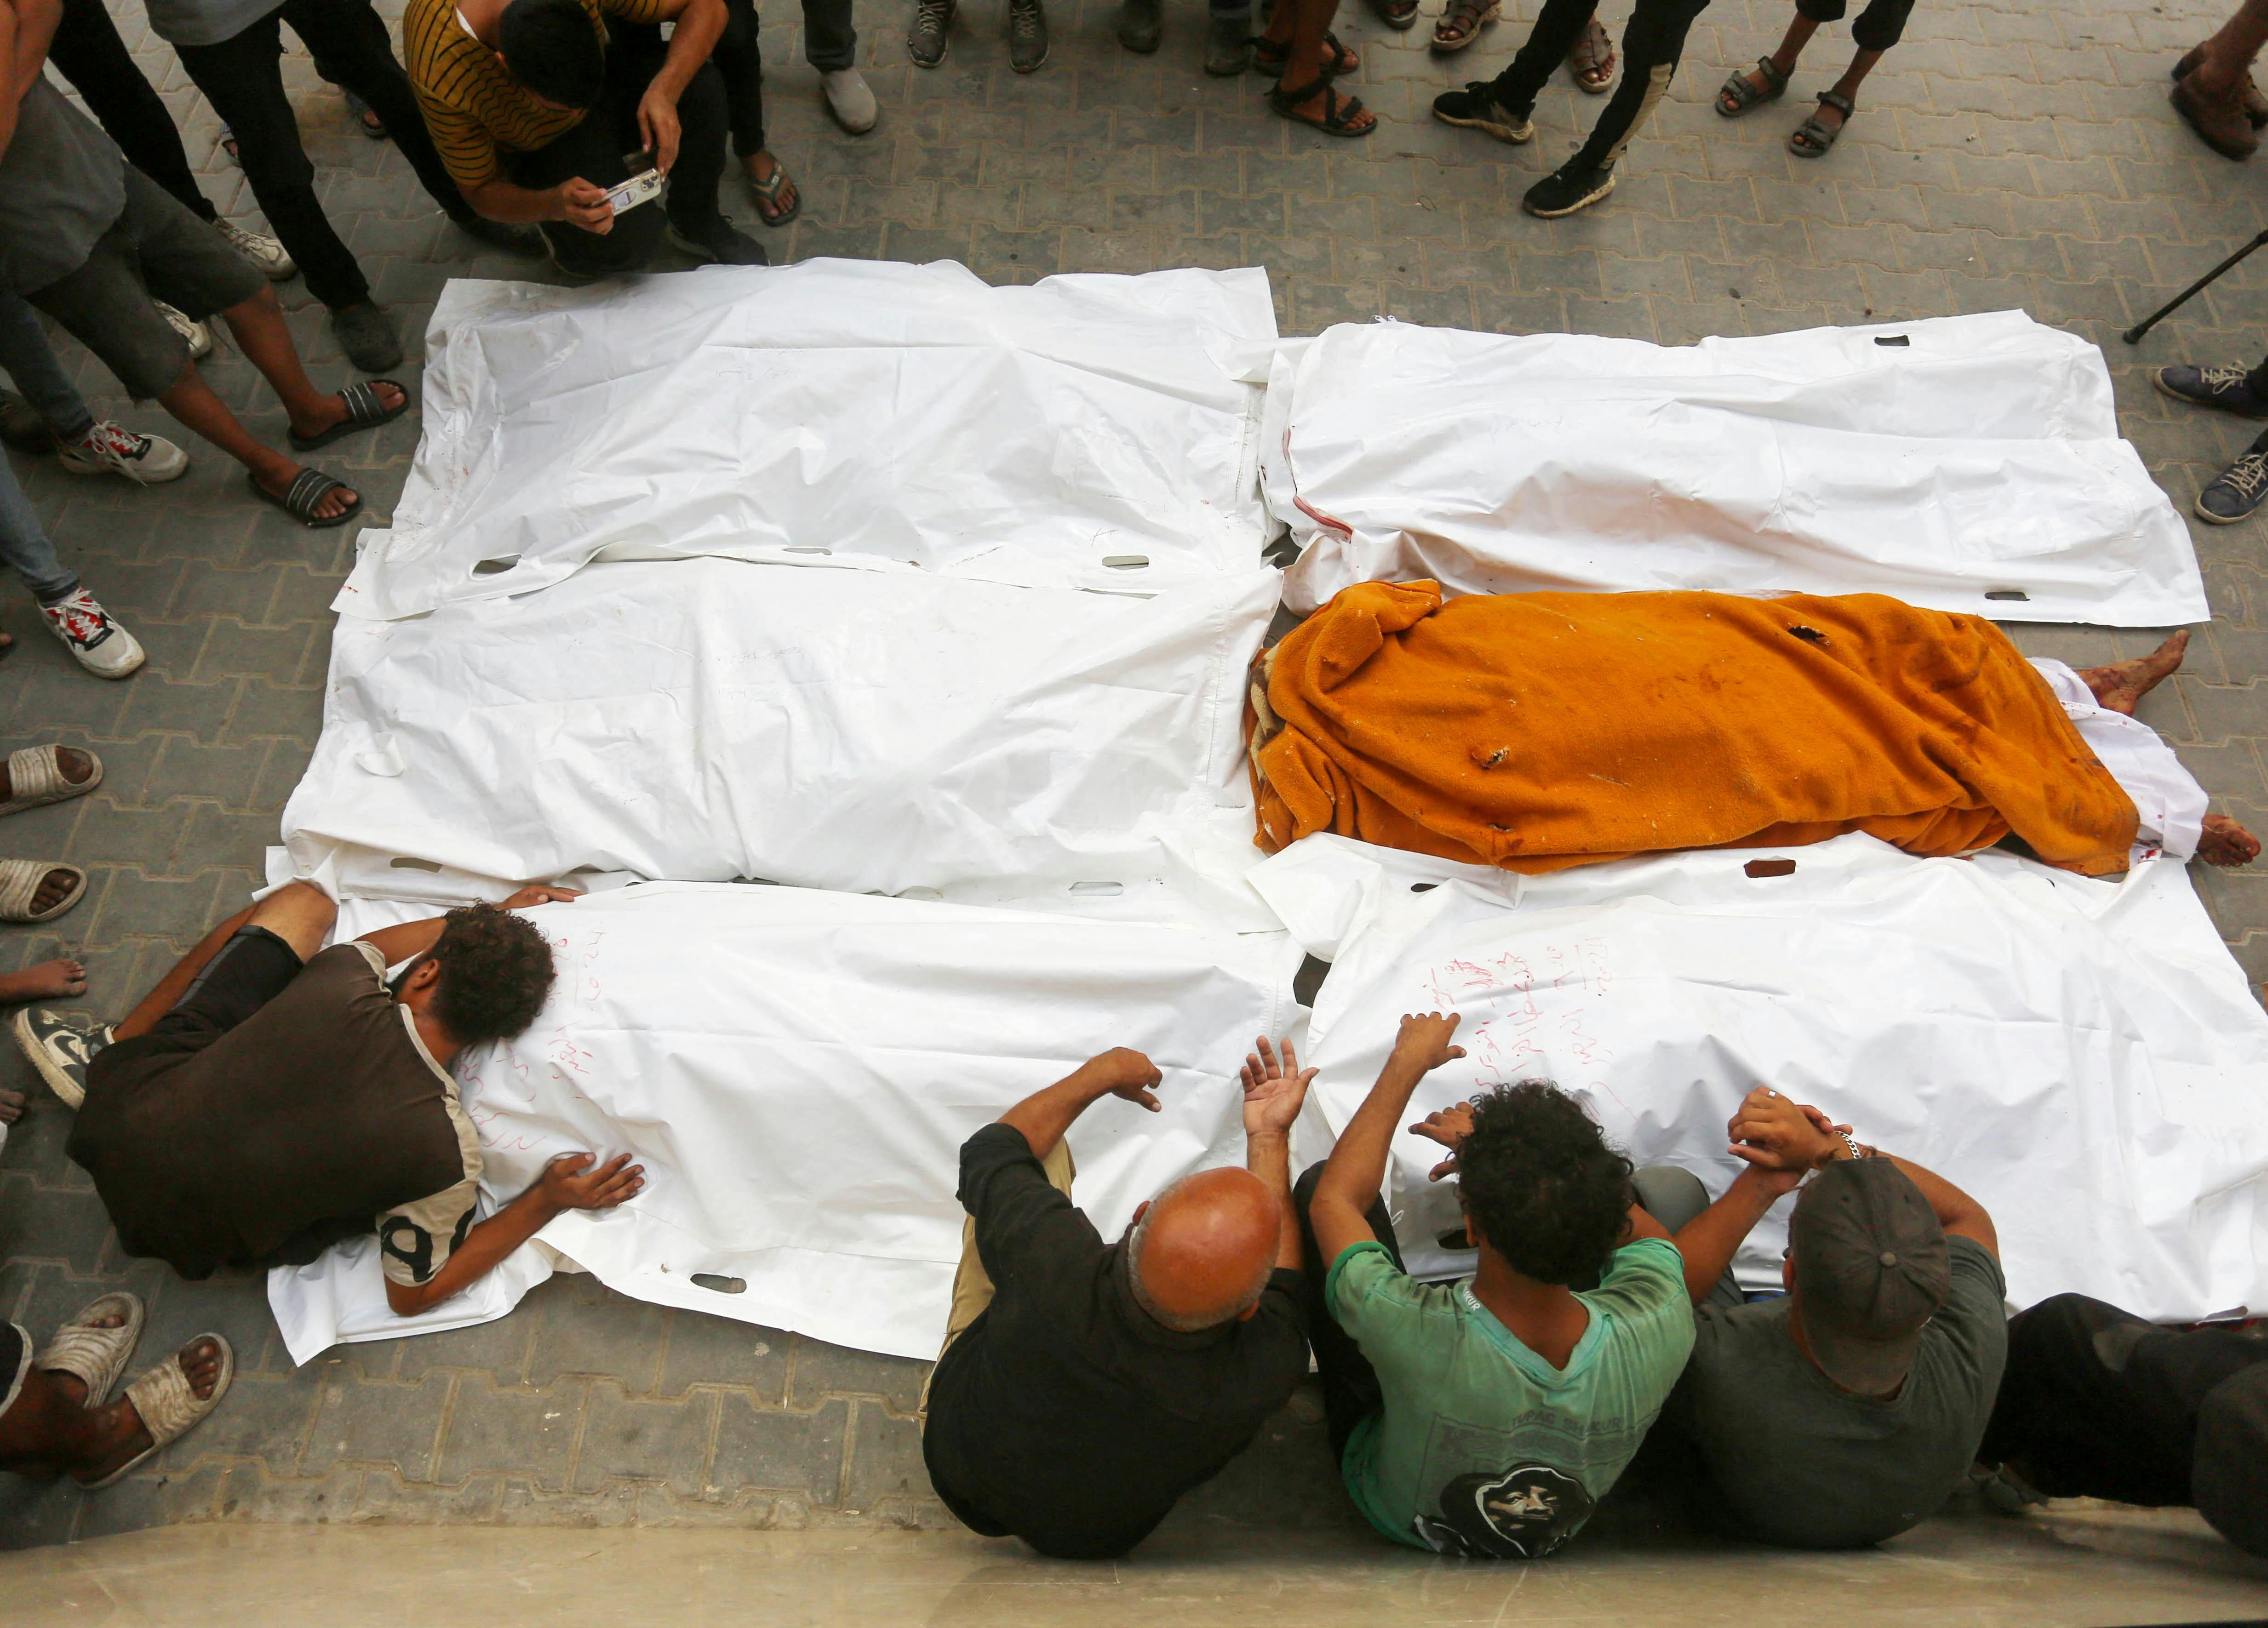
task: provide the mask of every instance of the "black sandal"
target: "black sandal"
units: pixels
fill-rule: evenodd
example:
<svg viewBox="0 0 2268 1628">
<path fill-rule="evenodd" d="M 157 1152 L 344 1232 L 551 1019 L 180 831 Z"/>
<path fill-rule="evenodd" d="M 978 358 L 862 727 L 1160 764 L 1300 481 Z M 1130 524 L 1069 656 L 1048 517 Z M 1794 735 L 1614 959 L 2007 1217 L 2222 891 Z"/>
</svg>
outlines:
<svg viewBox="0 0 2268 1628">
<path fill-rule="evenodd" d="M 1852 99 L 1831 90 L 1821 93 L 1817 99 L 1820 104 L 1835 108 L 1843 114 L 1843 122 L 1831 130 L 1822 123 L 1815 114 L 1804 120 L 1788 137 L 1787 147 L 1800 157 L 1815 158 L 1823 156 L 1836 143 L 1855 113 L 1855 105 Z"/>
<path fill-rule="evenodd" d="M 1281 77 L 1288 60 L 1289 44 L 1267 40 L 1263 35 L 1252 39 L 1252 69 L 1271 77 Z M 1334 33 L 1326 31 L 1322 41 L 1332 54 L 1332 64 L 1321 70 L 1328 77 L 1337 77 L 1353 73 L 1359 69 L 1360 62 L 1356 54 L 1340 41 Z"/>
<path fill-rule="evenodd" d="M 1749 81 L 1746 70 L 1732 73 L 1721 87 L 1713 105 L 1719 116 L 1735 119 L 1762 103 L 1778 99 L 1787 89 L 1790 75 L 1781 71 L 1770 55 L 1758 59 L 1756 66 L 1766 80 L 1765 87 L 1760 90 Z"/>
<path fill-rule="evenodd" d="M 247 479 L 257 497 L 285 512 L 310 528 L 328 528 L 344 524 L 360 512 L 364 504 L 357 491 L 354 502 L 338 514 L 327 516 L 319 513 L 320 506 L 331 492 L 343 489 L 344 483 L 311 468 L 304 468 L 281 497 L 263 487 L 256 477 L 247 472 Z"/>
<path fill-rule="evenodd" d="M 1378 127 L 1375 122 L 1359 129 L 1351 129 L 1353 121 L 1366 111 L 1358 97 L 1339 95 L 1331 86 L 1329 76 L 1320 75 L 1306 85 L 1287 92 L 1279 86 L 1267 92 L 1267 99 L 1273 110 L 1285 119 L 1336 136 L 1358 137 L 1367 136 Z M 1320 90 L 1324 99 L 1324 114 L 1321 119 L 1309 118 L 1297 110 Z"/>
<path fill-rule="evenodd" d="M 392 422 L 407 411 L 411 402 L 408 391 L 398 381 L 382 379 L 372 381 L 358 381 L 336 393 L 347 408 L 347 416 L 337 424 L 313 436 L 303 436 L 293 431 L 288 439 L 294 451 L 314 451 L 346 436 Z M 401 393 L 401 402 L 390 409 L 384 407 L 374 387 L 380 384 L 390 385 Z"/>
</svg>

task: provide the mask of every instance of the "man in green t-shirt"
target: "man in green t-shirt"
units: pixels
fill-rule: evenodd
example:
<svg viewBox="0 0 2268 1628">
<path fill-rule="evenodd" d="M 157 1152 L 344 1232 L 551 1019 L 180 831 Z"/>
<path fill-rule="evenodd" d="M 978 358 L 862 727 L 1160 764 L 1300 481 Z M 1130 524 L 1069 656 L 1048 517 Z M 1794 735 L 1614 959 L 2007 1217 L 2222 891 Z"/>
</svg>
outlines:
<svg viewBox="0 0 2268 1628">
<path fill-rule="evenodd" d="M 1464 1051 L 1450 1043 L 1458 1019 L 1407 1015 L 1384 1070 L 1325 1162 L 1306 1172 L 1294 1192 L 1306 1234 L 1311 1337 L 1323 1385 L 1331 1439 L 1351 1496 L 1381 1534 L 1410 1545 L 1476 1558 L 1541 1558 L 1569 1542 L 1628 1463 L 1676 1381 L 1694 1338 L 1680 1255 L 1662 1227 L 1631 1201 L 1631 1167 L 1574 1100 L 1541 1081 L 1498 1087 L 1411 1128 L 1453 1150 L 1434 1175 L 1454 1172 L 1479 1270 L 1470 1282 L 1422 1285 L 1405 1274 L 1381 1194 L 1392 1136 L 1421 1077 Z"/>
</svg>

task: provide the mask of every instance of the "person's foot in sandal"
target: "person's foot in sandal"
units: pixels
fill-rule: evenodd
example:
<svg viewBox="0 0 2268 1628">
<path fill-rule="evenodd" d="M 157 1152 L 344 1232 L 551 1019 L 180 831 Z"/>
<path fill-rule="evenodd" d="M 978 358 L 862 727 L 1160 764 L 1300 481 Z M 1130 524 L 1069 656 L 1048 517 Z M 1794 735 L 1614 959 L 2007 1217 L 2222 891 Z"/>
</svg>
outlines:
<svg viewBox="0 0 2268 1628">
<path fill-rule="evenodd" d="M 73 1480 L 91 1490 L 108 1485 L 210 1416 L 224 1396 L 233 1374 L 232 1353 L 225 1337 L 210 1333 L 196 1336 L 164 1363 L 137 1377 L 118 1402 L 100 1410 L 93 1440 L 70 1471 Z"/>
<path fill-rule="evenodd" d="M 72 908 L 83 895 L 89 880 L 83 869 L 55 861 L 7 858 L 0 860 L 0 922 L 37 924 L 56 918 Z"/>
<path fill-rule="evenodd" d="M 1482 28 L 1501 18 L 1501 0 L 1448 0 L 1443 13 L 1434 27 L 1428 48 L 1434 53 L 1446 55 L 1463 50 L 1474 42 Z"/>
<path fill-rule="evenodd" d="M 1834 145 L 1855 113 L 1855 106 L 1851 98 L 1830 89 L 1819 94 L 1817 108 L 1792 132 L 1787 142 L 1788 149 L 1798 156 L 1815 158 L 1824 156 Z"/>
<path fill-rule="evenodd" d="M 398 381 L 383 379 L 357 382 L 340 391 L 314 399 L 303 409 L 290 415 L 290 441 L 295 451 L 314 451 L 343 437 L 393 421 L 407 410 L 409 402 L 405 387 Z"/>
<path fill-rule="evenodd" d="M 0 816 L 61 801 L 86 793 L 100 784 L 102 767 L 100 760 L 91 752 L 53 744 L 40 747 L 18 748 L 0 763 Z"/>
<path fill-rule="evenodd" d="M 344 524 L 358 512 L 362 505 L 358 492 L 320 471 L 297 464 L 279 454 L 272 454 L 259 467 L 247 471 L 247 479 L 254 493 L 313 529 Z"/>
<path fill-rule="evenodd" d="M 1778 99 L 1786 91 L 1793 66 L 1783 66 L 1771 55 L 1761 57 L 1753 68 L 1730 75 L 1718 93 L 1713 105 L 1719 115 L 1727 118 L 1735 118 L 1762 104 Z"/>
<path fill-rule="evenodd" d="M 1398 32 L 1405 32 L 1413 27 L 1418 19 L 1418 0 L 1368 0 L 1371 9 L 1381 22 Z"/>
<path fill-rule="evenodd" d="M 1618 60 L 1612 41 L 1603 25 L 1594 16 L 1588 21 L 1566 62 L 1577 88 L 1591 95 L 1603 94 L 1613 86 Z"/>
<path fill-rule="evenodd" d="M 1326 31 L 1318 47 L 1317 69 L 1322 76 L 1340 78 L 1355 73 L 1360 67 L 1360 57 L 1343 43 L 1333 32 Z M 1251 67 L 1256 71 L 1279 80 L 1285 77 L 1290 41 L 1273 39 L 1264 33 L 1250 41 Z"/>
<path fill-rule="evenodd" d="M 2268 128 L 2268 95 L 2264 95 L 2248 70 L 2235 88 L 2250 122 L 2257 129 Z M 2206 47 L 2201 43 L 2177 61 L 2170 72 L 2171 78 L 2177 83 L 2191 77 L 2205 60 Z"/>
<path fill-rule="evenodd" d="M 774 155 L 767 148 L 742 159 L 756 211 L 764 225 L 777 227 L 792 222 L 799 213 L 802 201 L 798 188 Z"/>
<path fill-rule="evenodd" d="M 137 1296 L 117 1291 L 92 1301 L 57 1330 L 34 1358 L 34 1366 L 48 1379 L 66 1400 L 85 1410 L 103 1407 L 130 1359 L 146 1319 L 146 1310 Z"/>
<path fill-rule="evenodd" d="M 1377 116 L 1364 107 L 1358 98 L 1336 92 L 1328 77 L 1319 77 L 1305 85 L 1287 90 L 1280 85 L 1267 94 L 1270 107 L 1283 117 L 1333 136 L 1353 137 L 1366 136 L 1377 128 Z"/>
</svg>

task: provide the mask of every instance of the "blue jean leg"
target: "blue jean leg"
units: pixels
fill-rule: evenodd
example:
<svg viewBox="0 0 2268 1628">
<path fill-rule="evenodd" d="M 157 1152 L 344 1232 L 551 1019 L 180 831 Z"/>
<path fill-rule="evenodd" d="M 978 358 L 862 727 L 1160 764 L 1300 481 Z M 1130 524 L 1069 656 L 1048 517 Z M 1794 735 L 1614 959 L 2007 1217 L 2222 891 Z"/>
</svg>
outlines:
<svg viewBox="0 0 2268 1628">
<path fill-rule="evenodd" d="M 4 454 L 0 454 L 0 561 L 14 571 L 43 604 L 64 597 L 78 586 L 78 577 L 61 565 L 52 542 L 17 479 L 14 469 Z"/>
<path fill-rule="evenodd" d="M 70 382 L 51 349 L 34 309 L 16 293 L 0 289 L 0 365 L 52 432 L 66 441 L 80 440 L 96 422 L 89 407 Z"/>
</svg>

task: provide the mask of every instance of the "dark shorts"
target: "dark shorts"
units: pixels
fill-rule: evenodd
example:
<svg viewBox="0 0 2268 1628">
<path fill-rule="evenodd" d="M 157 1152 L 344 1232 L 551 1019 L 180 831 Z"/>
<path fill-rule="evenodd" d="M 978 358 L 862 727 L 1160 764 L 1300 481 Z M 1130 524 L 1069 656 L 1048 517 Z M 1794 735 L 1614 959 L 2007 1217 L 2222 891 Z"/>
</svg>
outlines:
<svg viewBox="0 0 2268 1628">
<path fill-rule="evenodd" d="M 175 385 L 190 362 L 188 345 L 152 304 L 159 299 L 199 320 L 245 302 L 267 287 L 267 278 L 237 254 L 216 227 L 200 219 L 129 166 L 125 172 L 125 205 L 80 268 L 26 297 L 101 360 L 137 402 L 158 396 Z"/>
<path fill-rule="evenodd" d="M 1852 41 L 1861 50 L 1886 51 L 1900 41 L 1911 11 L 1914 0 L 1868 0 L 1852 26 Z M 1845 14 L 1847 0 L 1795 0 L 1795 9 L 1800 16 L 1817 24 L 1840 20 Z"/>
<path fill-rule="evenodd" d="M 179 1001 L 143 1035 L 116 1042 L 99 1052 L 89 1064 L 87 1081 L 89 1094 L 128 1082 L 137 1084 L 179 1065 L 254 1014 L 284 991 L 303 968 L 299 957 L 284 939 L 263 926 L 247 925 L 236 931 L 198 975 Z"/>
</svg>

